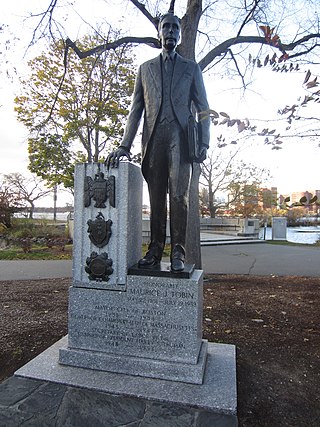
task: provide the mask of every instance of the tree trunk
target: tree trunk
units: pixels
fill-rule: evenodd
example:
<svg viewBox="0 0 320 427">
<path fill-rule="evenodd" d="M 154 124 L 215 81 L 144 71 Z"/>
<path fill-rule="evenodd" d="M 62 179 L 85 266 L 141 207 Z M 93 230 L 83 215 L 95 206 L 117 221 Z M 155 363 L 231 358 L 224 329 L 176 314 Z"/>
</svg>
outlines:
<svg viewBox="0 0 320 427">
<path fill-rule="evenodd" d="M 214 218 L 216 213 L 217 208 L 214 205 L 214 196 L 212 188 L 212 177 L 211 172 L 209 176 L 208 191 L 208 197 L 210 216 L 212 218 Z"/>
<path fill-rule="evenodd" d="M 195 268 L 200 269 L 202 265 L 201 258 L 200 233 L 200 227 L 199 204 L 199 179 L 201 171 L 200 165 L 198 163 L 194 163 L 192 177 L 190 186 L 189 201 L 188 223 L 187 225 L 186 248 L 186 263 L 191 264 L 195 264 Z"/>
<path fill-rule="evenodd" d="M 211 218 L 215 218 L 216 216 L 217 207 L 215 206 L 210 206 L 210 216 Z"/>
<path fill-rule="evenodd" d="M 12 216 L 12 212 L 8 209 L 4 208 L 2 213 L 1 214 L 1 222 L 4 224 L 6 228 L 11 228 L 12 226 L 11 220 Z"/>
<path fill-rule="evenodd" d="M 57 217 L 57 185 L 55 185 L 54 188 L 54 205 L 53 220 L 56 221 Z"/>
<path fill-rule="evenodd" d="M 31 206 L 30 207 L 29 215 L 29 219 L 33 219 L 33 215 L 35 207 L 34 204 L 35 203 L 29 202 Z"/>
<path fill-rule="evenodd" d="M 195 264 L 195 268 L 201 269 L 202 265 L 201 258 L 200 233 L 199 195 L 199 181 L 201 170 L 200 165 L 194 162 L 190 186 L 189 201 L 188 223 L 186 241 L 186 262 L 190 264 Z M 178 49 L 178 53 L 182 56 L 188 59 L 195 60 L 195 48 L 198 25 L 202 10 L 202 0 L 188 0 L 186 13 L 181 21 L 181 43 Z"/>
<path fill-rule="evenodd" d="M 197 33 L 199 22 L 201 16 L 202 10 L 202 0 L 188 0 L 186 12 L 184 16 L 181 20 L 181 43 L 178 49 L 178 53 L 182 56 L 188 59 L 195 60 L 195 49 Z"/>
</svg>

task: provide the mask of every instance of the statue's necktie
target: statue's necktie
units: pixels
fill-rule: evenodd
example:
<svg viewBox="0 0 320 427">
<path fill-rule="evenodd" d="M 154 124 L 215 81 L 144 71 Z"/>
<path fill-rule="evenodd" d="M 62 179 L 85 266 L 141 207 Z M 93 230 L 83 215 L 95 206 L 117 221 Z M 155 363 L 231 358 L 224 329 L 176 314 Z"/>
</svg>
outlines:
<svg viewBox="0 0 320 427">
<path fill-rule="evenodd" d="M 168 75 L 172 75 L 173 69 L 173 61 L 170 57 L 167 57 L 166 61 L 165 59 L 165 70 Z"/>
</svg>

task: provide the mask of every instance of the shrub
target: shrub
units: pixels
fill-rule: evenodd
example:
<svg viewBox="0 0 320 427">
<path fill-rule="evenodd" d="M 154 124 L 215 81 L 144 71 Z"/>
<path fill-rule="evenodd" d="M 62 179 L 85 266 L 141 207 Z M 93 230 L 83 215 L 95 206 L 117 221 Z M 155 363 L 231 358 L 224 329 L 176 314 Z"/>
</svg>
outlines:
<svg viewBox="0 0 320 427">
<path fill-rule="evenodd" d="M 32 244 L 31 243 L 31 239 L 29 238 L 21 238 L 23 239 L 18 239 L 18 242 L 22 249 L 24 253 L 30 253 L 31 251 Z"/>
</svg>

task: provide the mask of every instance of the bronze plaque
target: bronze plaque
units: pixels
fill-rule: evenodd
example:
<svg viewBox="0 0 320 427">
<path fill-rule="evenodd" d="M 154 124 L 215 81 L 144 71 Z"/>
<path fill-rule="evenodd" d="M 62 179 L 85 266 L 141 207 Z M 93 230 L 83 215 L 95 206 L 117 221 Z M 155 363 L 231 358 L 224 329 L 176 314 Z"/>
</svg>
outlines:
<svg viewBox="0 0 320 427">
<path fill-rule="evenodd" d="M 95 220 L 87 220 L 89 237 L 92 243 L 97 247 L 101 248 L 108 244 L 110 238 L 112 233 L 111 229 L 112 223 L 110 219 L 106 221 L 102 213 L 100 211 Z"/>
<path fill-rule="evenodd" d="M 112 264 L 113 262 L 109 257 L 108 259 L 108 254 L 104 252 L 104 253 L 99 254 L 96 252 L 92 252 L 90 256 L 86 260 L 86 265 L 85 270 L 88 274 L 89 280 L 100 281 L 108 281 L 110 276 L 113 272 Z"/>
</svg>

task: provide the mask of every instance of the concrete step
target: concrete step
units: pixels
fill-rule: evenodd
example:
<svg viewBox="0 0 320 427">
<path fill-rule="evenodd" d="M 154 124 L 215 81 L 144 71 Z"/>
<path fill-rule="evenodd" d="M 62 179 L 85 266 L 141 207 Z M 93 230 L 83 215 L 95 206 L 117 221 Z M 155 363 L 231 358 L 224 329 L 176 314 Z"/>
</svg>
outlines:
<svg viewBox="0 0 320 427">
<path fill-rule="evenodd" d="M 201 240 L 201 246 L 206 246 L 223 245 L 240 244 L 259 243 L 265 243 L 265 240 L 259 239 L 244 239 L 238 238 L 234 239 L 230 238 L 232 239 L 220 239 L 222 240 L 217 239 L 207 240 Z"/>
</svg>

